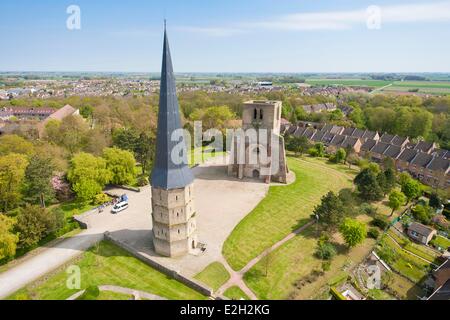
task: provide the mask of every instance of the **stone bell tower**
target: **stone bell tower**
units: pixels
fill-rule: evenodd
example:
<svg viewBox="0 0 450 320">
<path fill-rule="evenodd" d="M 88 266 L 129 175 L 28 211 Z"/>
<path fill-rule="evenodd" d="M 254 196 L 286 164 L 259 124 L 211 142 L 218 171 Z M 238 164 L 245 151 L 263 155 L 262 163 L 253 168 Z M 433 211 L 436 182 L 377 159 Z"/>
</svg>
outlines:
<svg viewBox="0 0 450 320">
<path fill-rule="evenodd" d="M 153 242 L 156 253 L 164 256 L 173 257 L 180 256 L 188 253 L 197 247 L 197 239 L 193 189 L 194 177 L 187 163 L 187 157 L 185 151 L 182 155 L 181 163 L 176 159 L 172 159 L 172 150 L 180 145 L 180 141 L 171 141 L 172 133 L 176 130 L 182 129 L 176 92 L 176 86 L 166 29 L 164 35 L 163 59 L 161 77 L 158 123 L 156 147 L 156 158 L 151 177 L 152 199 Z"/>
</svg>

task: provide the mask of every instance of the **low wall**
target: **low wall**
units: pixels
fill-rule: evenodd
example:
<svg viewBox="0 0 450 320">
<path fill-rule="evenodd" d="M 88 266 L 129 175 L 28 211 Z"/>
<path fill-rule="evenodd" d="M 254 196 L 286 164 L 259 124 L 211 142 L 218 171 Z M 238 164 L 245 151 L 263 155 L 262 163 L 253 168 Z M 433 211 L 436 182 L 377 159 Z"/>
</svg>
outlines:
<svg viewBox="0 0 450 320">
<path fill-rule="evenodd" d="M 163 265 L 154 259 L 149 256 L 139 252 L 135 249 L 126 243 L 112 237 L 110 233 L 106 232 L 104 235 L 105 239 L 109 241 L 130 253 L 131 255 L 168 276 L 173 278 L 179 281 L 189 287 L 199 292 L 204 295 L 209 296 L 213 296 L 213 291 L 211 288 L 196 280 L 186 276 L 181 273 L 171 269 Z"/>
</svg>

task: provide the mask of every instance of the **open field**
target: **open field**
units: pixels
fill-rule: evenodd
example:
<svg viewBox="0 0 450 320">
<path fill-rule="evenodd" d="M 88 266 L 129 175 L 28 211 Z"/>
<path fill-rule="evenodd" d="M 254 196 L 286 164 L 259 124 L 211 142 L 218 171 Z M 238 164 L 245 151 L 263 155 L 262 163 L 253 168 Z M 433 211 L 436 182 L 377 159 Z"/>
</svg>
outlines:
<svg viewBox="0 0 450 320">
<path fill-rule="evenodd" d="M 433 94 L 450 94 L 450 81 L 388 81 L 382 80 L 360 79 L 307 79 L 306 82 L 311 85 L 328 85 L 364 87 L 381 88 L 383 92 L 410 92 L 418 89 L 418 93 Z"/>
<path fill-rule="evenodd" d="M 301 159 L 293 158 L 288 158 L 288 164 L 290 168 L 296 175 L 296 181 L 289 186 L 271 186 L 267 196 L 260 202 L 258 206 L 241 221 L 224 243 L 223 254 L 233 269 L 240 270 L 252 259 L 274 244 L 282 239 L 290 233 L 308 222 L 315 206 L 320 203 L 321 197 L 329 191 L 338 191 L 347 187 L 351 187 L 354 171 L 343 165 L 338 166 L 325 164 L 323 160 L 308 158 Z"/>
<path fill-rule="evenodd" d="M 440 247 L 444 249 L 450 248 L 450 240 L 442 236 L 439 235 L 431 241 L 431 245 L 432 244 L 437 247 Z"/>
<path fill-rule="evenodd" d="M 66 268 L 70 265 L 76 265 L 80 267 L 81 275 L 81 290 L 85 289 L 90 286 L 109 285 L 115 285 L 127 288 L 135 289 L 155 294 L 170 299 L 206 299 L 202 295 L 179 282 L 170 278 L 133 257 L 123 250 L 108 242 L 102 242 L 86 252 L 76 260 L 20 290 L 11 296 L 10 299 L 56 300 L 64 300 L 80 290 L 74 289 L 68 289 L 66 283 L 69 276 L 66 272 Z"/>
<path fill-rule="evenodd" d="M 331 85 L 354 86 L 359 86 L 372 87 L 376 88 L 381 87 L 388 85 L 393 82 L 389 81 L 380 80 L 362 79 L 308 79 L 307 78 L 306 83 L 312 85 Z"/>
<path fill-rule="evenodd" d="M 228 272 L 223 265 L 219 262 L 213 262 L 205 268 L 205 269 L 195 276 L 196 279 L 211 287 L 215 291 L 218 289 L 229 280 L 230 276 Z"/>
</svg>

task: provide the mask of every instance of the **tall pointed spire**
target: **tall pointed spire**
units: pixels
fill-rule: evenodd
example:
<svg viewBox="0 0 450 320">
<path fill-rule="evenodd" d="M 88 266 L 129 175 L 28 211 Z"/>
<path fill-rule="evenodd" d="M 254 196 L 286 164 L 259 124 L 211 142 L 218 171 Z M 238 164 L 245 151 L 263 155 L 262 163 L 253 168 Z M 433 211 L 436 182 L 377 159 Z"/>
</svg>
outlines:
<svg viewBox="0 0 450 320">
<path fill-rule="evenodd" d="M 182 155 L 182 163 L 178 164 L 178 159 L 172 159 L 171 154 L 175 147 L 179 147 L 179 141 L 171 141 L 172 134 L 175 130 L 182 129 L 181 124 L 178 101 L 176 93 L 176 86 L 166 28 L 166 21 L 164 21 L 164 39 L 160 91 L 160 96 L 158 122 L 156 148 L 156 158 L 151 177 L 151 184 L 153 188 L 159 188 L 167 190 L 172 189 L 182 188 L 192 183 L 194 179 L 193 175 L 187 164 L 187 154 Z"/>
</svg>

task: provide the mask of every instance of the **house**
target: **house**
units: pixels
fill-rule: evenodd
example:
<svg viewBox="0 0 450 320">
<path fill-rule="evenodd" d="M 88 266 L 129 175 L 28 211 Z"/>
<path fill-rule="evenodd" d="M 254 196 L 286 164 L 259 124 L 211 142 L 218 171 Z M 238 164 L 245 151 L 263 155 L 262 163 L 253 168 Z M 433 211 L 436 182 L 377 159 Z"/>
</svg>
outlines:
<svg viewBox="0 0 450 320">
<path fill-rule="evenodd" d="M 427 300 L 450 300 L 450 259 L 447 259 L 444 263 L 437 268 L 433 273 L 433 278 L 435 282 L 435 290 Z"/>
<path fill-rule="evenodd" d="M 411 161 L 415 158 L 418 152 L 416 150 L 405 148 L 398 157 L 396 162 L 396 166 L 399 171 L 401 172 L 406 171 L 409 169 L 409 165 Z"/>
<path fill-rule="evenodd" d="M 311 105 L 306 105 L 302 106 L 305 112 L 308 113 L 312 113 L 329 112 L 337 110 L 337 106 L 335 104 L 331 103 L 325 103 L 321 104 Z"/>
<path fill-rule="evenodd" d="M 426 153 L 431 153 L 436 149 L 436 145 L 434 142 L 420 141 L 412 148 Z"/>
<path fill-rule="evenodd" d="M 78 109 L 76 109 L 69 105 L 66 105 L 51 114 L 37 125 L 38 133 L 39 133 L 39 137 L 42 137 L 45 127 L 48 123 L 49 121 L 54 120 L 61 121 L 67 117 L 71 116 L 78 115 L 80 114 Z"/>
<path fill-rule="evenodd" d="M 416 222 L 414 222 L 408 227 L 407 232 L 408 236 L 412 239 L 416 241 L 425 245 L 429 245 L 428 244 L 437 233 L 437 231 L 432 228 Z"/>
<path fill-rule="evenodd" d="M 377 142 L 374 147 L 370 150 L 372 158 L 374 161 L 379 162 L 385 158 L 384 154 L 387 149 L 389 148 L 390 144 L 382 142 Z"/>
<path fill-rule="evenodd" d="M 409 170 L 412 174 L 413 175 L 420 178 L 421 179 L 424 177 L 426 168 L 433 158 L 433 156 L 427 153 L 422 152 L 418 152 L 414 158 L 410 161 Z"/>
</svg>

